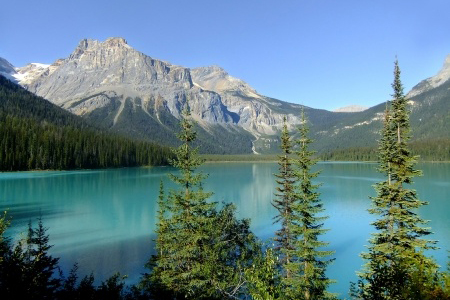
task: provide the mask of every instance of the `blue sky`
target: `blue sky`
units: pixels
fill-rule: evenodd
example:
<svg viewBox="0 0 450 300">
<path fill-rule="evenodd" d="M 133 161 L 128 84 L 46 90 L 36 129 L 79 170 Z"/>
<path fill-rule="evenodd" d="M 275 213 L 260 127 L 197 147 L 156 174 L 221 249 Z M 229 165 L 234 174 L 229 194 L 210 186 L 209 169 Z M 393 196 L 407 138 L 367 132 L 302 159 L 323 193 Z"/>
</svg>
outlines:
<svg viewBox="0 0 450 300">
<path fill-rule="evenodd" d="M 125 1 L 85 0 L 72 1 L 62 0 L 0 0 L 2 11 L 0 15 L 0 55 L 16 66 L 23 66 L 30 62 L 51 63 L 58 58 L 68 57 L 82 38 L 103 40 L 115 36 L 125 37 L 129 45 L 149 56 L 192 68 L 209 65 L 220 65 L 231 75 L 244 80 L 262 94 L 289 102 L 300 103 L 314 108 L 333 109 L 351 104 L 373 106 L 390 98 L 394 56 L 399 60 L 406 92 L 421 80 L 437 74 L 450 50 L 450 0 L 409 1 L 329 0 L 243 0 L 213 1 L 129 0 Z"/>
</svg>

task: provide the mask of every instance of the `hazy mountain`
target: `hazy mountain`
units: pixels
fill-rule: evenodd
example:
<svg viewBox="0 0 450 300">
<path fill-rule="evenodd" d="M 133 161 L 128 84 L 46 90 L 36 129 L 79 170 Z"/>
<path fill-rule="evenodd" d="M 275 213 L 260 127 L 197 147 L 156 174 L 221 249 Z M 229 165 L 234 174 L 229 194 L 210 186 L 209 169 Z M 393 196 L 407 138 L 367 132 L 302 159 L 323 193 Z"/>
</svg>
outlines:
<svg viewBox="0 0 450 300">
<path fill-rule="evenodd" d="M 408 94 L 407 96 L 410 98 L 414 97 L 420 94 L 436 88 L 445 83 L 450 79 L 450 53 L 446 58 L 443 66 L 439 72 L 434 76 L 424 80 L 419 83 L 415 86 L 413 88 Z"/>
<path fill-rule="evenodd" d="M 438 139 L 450 139 L 450 132 L 448 129 L 450 122 L 450 89 L 449 58 L 448 56 L 442 70 L 435 76 L 425 80 L 418 84 L 407 94 L 409 106 L 411 113 L 410 118 L 413 141 L 428 141 L 432 142 Z M 350 113 L 346 118 L 341 120 L 326 130 L 315 132 L 318 143 L 317 147 L 322 150 L 326 151 L 351 147 L 370 147 L 376 145 L 376 141 L 380 138 L 379 133 L 384 111 L 386 107 L 386 103 L 382 103 L 364 111 L 356 113 Z M 322 140 L 321 136 L 326 137 Z"/>
<path fill-rule="evenodd" d="M 0 57 L 0 75 L 2 75 L 10 80 L 14 82 L 16 82 L 14 76 L 16 73 L 16 71 L 13 65 L 5 59 Z"/>
<path fill-rule="evenodd" d="M 285 115 L 292 131 L 299 122 L 300 105 L 289 103 L 261 95 L 244 81 L 231 76 L 222 68 L 213 66 L 190 69 L 152 58 L 130 47 L 123 38 L 110 38 L 103 42 L 83 39 L 68 58 L 58 60 L 51 65 L 32 64 L 16 70 L 2 60 L 3 69 L 30 91 L 49 100 L 54 103 L 101 126 L 135 137 L 144 138 L 166 144 L 175 145 L 180 114 L 188 98 L 192 114 L 199 124 L 199 144 L 204 152 L 225 153 L 278 152 L 279 142 L 278 133 Z M 346 108 L 345 112 L 333 112 L 305 107 L 317 147 L 319 151 L 356 146 L 372 146 L 376 144 L 385 105 L 381 104 L 365 110 L 349 113 L 356 108 Z M 421 128 L 414 130 L 417 139 L 441 135 L 438 125 L 423 131 L 431 121 L 427 115 L 437 107 L 445 108 L 446 88 L 449 76 L 449 57 L 438 75 L 418 84 L 411 92 L 412 122 Z M 436 116 L 447 113 L 449 109 L 437 112 Z"/>
<path fill-rule="evenodd" d="M 340 108 L 333 110 L 333 112 L 360 112 L 368 109 L 368 107 L 357 105 L 351 105 L 349 106 L 348 106 Z"/>
</svg>

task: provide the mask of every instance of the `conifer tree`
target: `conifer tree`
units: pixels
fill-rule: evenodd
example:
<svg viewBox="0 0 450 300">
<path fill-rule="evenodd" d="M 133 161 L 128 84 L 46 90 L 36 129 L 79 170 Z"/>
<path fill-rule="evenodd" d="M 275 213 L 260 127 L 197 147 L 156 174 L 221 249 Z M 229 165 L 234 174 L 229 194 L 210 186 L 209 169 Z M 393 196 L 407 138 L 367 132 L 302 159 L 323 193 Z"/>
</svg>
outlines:
<svg viewBox="0 0 450 300">
<path fill-rule="evenodd" d="M 59 275 L 58 258 L 53 257 L 49 252 L 52 246 L 48 244 L 49 240 L 47 229 L 43 225 L 41 218 L 39 218 L 37 228 L 33 228 L 30 220 L 26 237 L 20 240 L 16 246 L 7 245 L 2 262 L 0 265 L 0 294 L 6 299 L 53 299 L 57 291 L 60 287 L 61 282 L 57 275 Z"/>
<path fill-rule="evenodd" d="M 363 270 L 359 275 L 358 287 L 352 286 L 352 297 L 359 299 L 420 299 L 419 290 L 427 290 L 423 287 L 417 287 L 418 282 L 413 277 L 421 276 L 433 269 L 437 272 L 436 263 L 422 254 L 424 250 L 432 248 L 435 242 L 422 238 L 431 233 L 429 229 L 421 226 L 428 223 L 417 214 L 417 209 L 427 203 L 418 199 L 416 191 L 407 187 L 415 176 L 421 175 L 420 171 L 414 168 L 418 158 L 413 156 L 408 148 L 407 143 L 410 137 L 409 113 L 407 107 L 407 100 L 403 93 L 403 88 L 400 78 L 400 69 L 396 60 L 394 69 L 393 98 L 391 105 L 387 106 L 382 134 L 379 144 L 379 171 L 386 176 L 385 180 L 376 184 L 375 188 L 377 195 L 372 198 L 372 207 L 369 212 L 380 217 L 373 224 L 378 231 L 372 235 L 368 248 L 368 252 L 361 255 L 367 262 Z"/>
<path fill-rule="evenodd" d="M 291 259 L 289 250 L 293 250 L 294 248 L 295 235 L 290 231 L 291 227 L 290 225 L 293 221 L 294 217 L 294 212 L 292 208 L 294 199 L 294 183 L 295 183 L 291 159 L 289 156 L 292 151 L 292 145 L 286 122 L 286 117 L 284 117 L 284 123 L 281 136 L 281 146 L 282 154 L 278 156 L 279 174 L 275 174 L 278 187 L 276 188 L 277 192 L 275 194 L 277 198 L 273 201 L 272 205 L 278 210 L 279 214 L 274 218 L 275 222 L 281 222 L 281 228 L 276 232 L 275 243 L 276 241 L 275 249 L 277 252 L 279 259 L 279 263 L 283 266 L 291 262 Z M 287 278 L 291 277 L 290 271 L 282 268 L 283 276 Z"/>
<path fill-rule="evenodd" d="M 313 158 L 315 152 L 310 150 L 309 145 L 314 141 L 308 137 L 309 129 L 304 110 L 302 108 L 302 124 L 298 127 L 299 137 L 296 141 L 298 148 L 294 162 L 295 166 L 295 178 L 297 182 L 295 191 L 297 200 L 294 202 L 293 209 L 296 213 L 296 218 L 291 227 L 291 231 L 298 235 L 294 245 L 294 250 L 290 250 L 292 256 L 298 258 L 285 267 L 295 275 L 286 280 L 286 285 L 291 288 L 288 294 L 293 299 L 303 299 L 307 300 L 320 299 L 331 299 L 335 296 L 327 292 L 326 289 L 332 281 L 325 275 L 326 267 L 334 260 L 328 257 L 335 252 L 322 250 L 329 244 L 320 240 L 320 236 L 328 230 L 323 228 L 323 222 L 327 217 L 323 215 L 324 209 L 317 190 L 320 184 L 315 184 L 311 181 L 318 176 L 320 172 L 313 172 L 312 167 L 316 164 L 317 160 Z"/>
<path fill-rule="evenodd" d="M 319 184 L 313 184 L 311 180 L 318 176 L 319 172 L 312 172 L 311 168 L 315 165 L 316 160 L 311 157 L 315 152 L 308 149 L 312 141 L 308 136 L 309 129 L 303 108 L 302 108 L 302 123 L 299 129 L 299 139 L 295 141 L 298 147 L 295 158 L 291 160 L 289 156 L 292 148 L 286 124 L 284 125 L 281 138 L 282 155 L 279 156 L 279 166 L 280 173 L 276 175 L 278 184 L 276 197 L 273 205 L 278 209 L 279 214 L 275 219 L 281 223 L 281 228 L 276 234 L 277 249 L 280 254 L 281 284 L 285 299 L 330 299 L 334 297 L 325 290 L 332 281 L 325 276 L 326 266 L 333 260 L 326 257 L 334 252 L 321 250 L 329 244 L 319 240 L 320 236 L 328 230 L 322 228 L 322 221 L 328 217 L 321 215 L 324 210 L 317 191 Z"/>
<path fill-rule="evenodd" d="M 217 203 L 207 200 L 213 193 L 204 191 L 202 184 L 207 175 L 195 171 L 203 162 L 197 155 L 198 149 L 191 147 L 196 138 L 193 122 L 190 117 L 189 106 L 183 112 L 181 124 L 181 132 L 177 135 L 182 143 L 174 152 L 175 157 L 170 163 L 180 170 L 179 174 L 171 174 L 170 178 L 179 186 L 179 190 L 170 190 L 166 198 L 161 187 L 159 196 L 160 210 L 158 216 L 157 233 L 162 236 L 156 238 L 156 248 L 158 252 L 152 261 L 154 265 L 151 276 L 143 281 L 151 281 L 147 285 L 159 285 L 161 289 L 173 299 L 218 299 L 235 298 L 241 291 L 245 281 L 244 270 L 250 263 L 251 253 L 257 249 L 254 235 L 249 231 L 249 220 L 235 220 L 235 206 L 226 204 L 221 210 L 217 212 Z"/>
<path fill-rule="evenodd" d="M 9 239 L 5 237 L 5 232 L 9 225 L 9 221 L 6 216 L 8 215 L 4 211 L 4 215 L 0 217 L 0 267 L 3 260 L 3 258 L 7 253 L 9 249 Z"/>
</svg>

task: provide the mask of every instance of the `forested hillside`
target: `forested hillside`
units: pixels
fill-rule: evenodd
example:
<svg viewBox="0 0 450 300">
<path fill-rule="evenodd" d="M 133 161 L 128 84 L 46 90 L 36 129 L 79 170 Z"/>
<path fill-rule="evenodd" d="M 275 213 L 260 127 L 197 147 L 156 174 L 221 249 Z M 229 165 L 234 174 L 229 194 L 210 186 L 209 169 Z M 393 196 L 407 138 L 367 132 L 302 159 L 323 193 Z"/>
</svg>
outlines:
<svg viewBox="0 0 450 300">
<path fill-rule="evenodd" d="M 81 118 L 66 111 L 12 83 L 0 75 L 0 170 L 7 171 L 38 169 L 67 169 L 90 168 L 125 167 L 148 165 L 161 165 L 167 163 L 167 158 L 171 155 L 169 149 L 148 142 L 135 140 L 104 132 L 100 129 L 93 127 Z"/>
<path fill-rule="evenodd" d="M 420 161 L 450 161 L 450 139 L 441 138 L 439 139 L 425 140 L 410 142 L 409 147 L 414 155 L 419 155 Z M 341 161 L 377 161 L 378 149 L 375 147 L 351 147 L 353 148 L 340 149 L 323 153 L 318 157 L 322 160 Z"/>
</svg>

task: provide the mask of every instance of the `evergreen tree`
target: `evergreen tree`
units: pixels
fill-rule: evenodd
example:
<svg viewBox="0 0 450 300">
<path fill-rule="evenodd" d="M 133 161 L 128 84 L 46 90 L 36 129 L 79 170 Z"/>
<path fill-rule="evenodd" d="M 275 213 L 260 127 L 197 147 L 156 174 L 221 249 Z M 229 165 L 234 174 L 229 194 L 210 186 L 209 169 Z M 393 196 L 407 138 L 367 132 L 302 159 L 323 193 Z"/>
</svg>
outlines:
<svg viewBox="0 0 450 300">
<path fill-rule="evenodd" d="M 284 123 L 281 136 L 281 146 L 282 154 L 278 156 L 279 174 L 275 174 L 276 178 L 276 183 L 278 184 L 276 196 L 277 198 L 273 201 L 272 205 L 277 209 L 279 213 L 275 218 L 275 222 L 281 222 L 281 228 L 276 232 L 275 243 L 276 243 L 275 248 L 279 257 L 279 263 L 284 267 L 291 262 L 290 254 L 294 247 L 295 235 L 290 231 L 292 223 L 294 219 L 294 212 L 292 208 L 294 199 L 294 184 L 295 182 L 290 155 L 292 151 L 292 146 L 286 122 L 286 117 L 284 117 Z M 291 277 L 290 271 L 283 268 L 283 277 L 287 278 Z"/>
<path fill-rule="evenodd" d="M 352 297 L 359 299 L 424 299 L 422 293 L 426 292 L 424 281 L 415 279 L 422 277 L 430 279 L 430 272 L 436 274 L 437 268 L 433 260 L 424 256 L 423 251 L 433 247 L 434 242 L 421 238 L 431 233 L 429 229 L 421 226 L 426 223 L 417 213 L 417 209 L 427 203 L 419 200 L 415 191 L 405 186 L 412 183 L 413 177 L 420 175 L 420 171 L 415 168 L 417 158 L 410 153 L 407 143 L 410 137 L 409 113 L 407 109 L 407 100 L 403 93 L 403 88 L 400 78 L 400 69 L 396 60 L 394 71 L 394 81 L 392 85 L 394 91 L 392 104 L 386 109 L 385 120 L 379 145 L 379 171 L 386 176 L 385 180 L 375 185 L 377 195 L 372 198 L 372 207 L 368 212 L 379 216 L 379 219 L 372 223 L 378 231 L 372 235 L 368 248 L 368 252 L 361 255 L 367 262 L 363 271 L 359 274 L 360 280 L 357 287 L 353 284 Z"/>
<path fill-rule="evenodd" d="M 243 269 L 249 264 L 249 260 L 255 248 L 255 239 L 249 228 L 249 220 L 235 220 L 235 208 L 231 205 L 225 205 L 222 210 L 217 211 L 217 203 L 207 201 L 212 193 L 203 191 L 202 182 L 207 176 L 199 172 L 194 171 L 204 162 L 197 156 L 197 149 L 191 146 L 196 138 L 196 133 L 193 128 L 194 124 L 190 118 L 189 106 L 184 110 L 181 125 L 181 131 L 177 136 L 183 144 L 174 150 L 175 158 L 171 161 L 172 165 L 180 170 L 180 174 L 171 174 L 170 178 L 181 187 L 177 190 L 171 190 L 166 198 L 161 187 L 159 200 L 160 206 L 158 217 L 156 245 L 157 253 L 148 266 L 154 265 L 151 275 L 144 278 L 144 286 L 157 286 L 168 294 L 172 293 L 171 298 L 214 299 L 233 298 L 239 294 L 244 283 Z"/>
<path fill-rule="evenodd" d="M 333 260 L 325 258 L 334 252 L 319 249 L 329 244 L 318 239 L 326 230 L 322 228 L 325 217 L 320 215 L 324 210 L 317 191 L 319 184 L 312 184 L 312 179 L 318 176 L 319 172 L 312 172 L 311 169 L 317 161 L 312 158 L 314 152 L 309 150 L 309 144 L 313 142 L 308 136 L 309 129 L 304 111 L 302 109 L 302 125 L 298 128 L 300 138 L 294 142 L 298 145 L 295 159 L 292 159 L 294 167 L 292 165 L 290 155 L 292 147 L 286 123 L 283 127 L 281 141 L 282 155 L 279 156 L 279 172 L 276 176 L 278 185 L 276 194 L 277 198 L 273 204 L 279 211 L 276 221 L 281 222 L 281 229 L 276 232 L 276 249 L 280 257 L 281 285 L 287 299 L 325 299 L 334 297 L 325 290 L 332 281 L 325 276 L 326 266 Z"/>
<path fill-rule="evenodd" d="M 0 294 L 6 299 L 53 299 L 57 291 L 60 287 L 58 260 L 49 254 L 49 250 L 52 246 L 48 245 L 49 239 L 41 219 L 39 219 L 37 228 L 33 228 L 31 222 L 29 224 L 26 237 L 20 240 L 14 248 L 9 244 L 3 257 L 3 261 L 0 265 Z"/>
<path fill-rule="evenodd" d="M 6 211 L 3 216 L 0 217 L 0 267 L 1 265 L 4 257 L 9 249 L 9 239 L 5 237 L 5 232 L 9 225 L 9 221 L 6 216 L 7 216 Z"/>
<path fill-rule="evenodd" d="M 279 300 L 283 299 L 284 292 L 281 283 L 281 277 L 279 271 L 279 260 L 271 247 L 267 247 L 264 253 L 261 252 L 259 255 L 255 255 L 253 259 L 253 265 L 245 270 L 246 277 L 248 281 L 248 294 L 255 300 Z"/>
<path fill-rule="evenodd" d="M 295 188 L 295 194 L 296 200 L 293 206 L 295 213 L 295 220 L 290 224 L 291 230 L 297 237 L 294 245 L 294 249 L 289 251 L 292 257 L 297 257 L 292 262 L 286 265 L 286 269 L 291 271 L 293 276 L 285 281 L 288 288 L 288 294 L 291 299 L 303 299 L 307 300 L 318 299 L 330 299 L 335 297 L 326 291 L 329 284 L 333 282 L 325 274 L 326 268 L 334 259 L 327 258 L 335 252 L 322 250 L 322 248 L 328 246 L 327 242 L 320 241 L 319 237 L 328 230 L 323 228 L 323 222 L 327 217 L 322 215 L 324 209 L 317 190 L 320 184 L 313 184 L 311 180 L 318 176 L 319 172 L 314 172 L 311 170 L 318 160 L 313 159 L 314 151 L 309 150 L 309 145 L 314 141 L 308 137 L 309 129 L 304 109 L 301 110 L 302 122 L 298 129 L 299 133 L 299 137 L 296 141 L 298 148 L 294 162 L 295 166 L 295 170 L 294 174 L 297 184 Z"/>
</svg>

